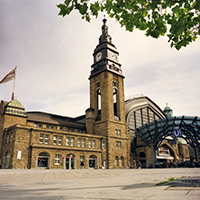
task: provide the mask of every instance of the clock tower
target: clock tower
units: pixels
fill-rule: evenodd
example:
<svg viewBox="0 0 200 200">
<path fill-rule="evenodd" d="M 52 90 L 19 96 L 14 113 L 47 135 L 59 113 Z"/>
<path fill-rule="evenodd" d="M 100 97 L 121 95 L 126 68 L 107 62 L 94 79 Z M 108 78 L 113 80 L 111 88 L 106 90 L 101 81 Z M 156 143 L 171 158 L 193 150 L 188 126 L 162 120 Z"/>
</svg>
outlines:
<svg viewBox="0 0 200 200">
<path fill-rule="evenodd" d="M 124 85 L 123 81 L 125 76 L 122 74 L 121 65 L 118 60 L 119 53 L 116 47 L 112 42 L 112 38 L 108 33 L 108 27 L 106 23 L 107 19 L 103 19 L 102 32 L 101 36 L 99 38 L 99 43 L 96 47 L 93 54 L 94 61 L 91 67 L 91 71 L 89 79 L 90 81 L 90 108 L 88 112 L 92 110 L 92 114 L 93 118 L 91 119 L 88 118 L 88 123 L 90 119 L 90 129 L 87 125 L 87 117 L 86 120 L 86 127 L 89 131 L 96 135 L 101 135 L 106 137 L 106 146 L 105 150 L 102 150 L 102 162 L 106 163 L 106 168 L 123 168 L 128 166 L 129 162 L 130 146 L 130 142 L 128 130 L 125 119 Z"/>
</svg>

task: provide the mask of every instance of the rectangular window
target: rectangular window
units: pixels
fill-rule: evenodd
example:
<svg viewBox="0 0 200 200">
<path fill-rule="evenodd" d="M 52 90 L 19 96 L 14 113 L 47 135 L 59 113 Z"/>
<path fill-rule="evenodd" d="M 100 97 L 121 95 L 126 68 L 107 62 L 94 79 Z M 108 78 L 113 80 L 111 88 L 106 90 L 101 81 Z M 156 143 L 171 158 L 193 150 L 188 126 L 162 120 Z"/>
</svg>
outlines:
<svg viewBox="0 0 200 200">
<path fill-rule="evenodd" d="M 121 130 L 117 130 L 116 128 L 115 132 L 115 136 L 121 137 Z"/>
<path fill-rule="evenodd" d="M 121 146 L 121 142 L 118 142 L 118 147 L 120 150 Z"/>
<path fill-rule="evenodd" d="M 81 147 L 81 140 L 82 139 L 78 138 L 78 147 Z"/>
<path fill-rule="evenodd" d="M 69 145 L 70 138 L 68 137 L 66 137 L 66 146 L 70 146 Z"/>
<path fill-rule="evenodd" d="M 54 129 L 54 126 L 52 125 L 49 127 L 52 129 Z"/>
<path fill-rule="evenodd" d="M 64 127 L 60 126 L 60 130 L 63 130 L 63 128 Z"/>
<path fill-rule="evenodd" d="M 102 141 L 102 149 L 105 149 L 106 142 L 104 141 Z"/>
<path fill-rule="evenodd" d="M 56 154 L 55 157 L 55 164 L 58 165 L 60 164 L 60 159 L 61 155 Z"/>
<path fill-rule="evenodd" d="M 39 127 L 42 128 L 42 124 L 39 124 Z"/>
<path fill-rule="evenodd" d="M 85 139 L 82 139 L 82 147 L 85 147 Z"/>
<path fill-rule="evenodd" d="M 54 136 L 53 143 L 55 146 L 57 143 L 57 136 Z"/>
<path fill-rule="evenodd" d="M 118 136 L 121 137 L 121 130 L 118 130 Z"/>
<path fill-rule="evenodd" d="M 49 125 L 46 125 L 46 128 L 49 129 L 50 128 Z"/>
<path fill-rule="evenodd" d="M 37 127 L 37 123 L 34 123 L 34 127 Z"/>
<path fill-rule="evenodd" d="M 40 134 L 39 143 L 43 143 L 44 138 L 44 134 Z"/>
<path fill-rule="evenodd" d="M 74 138 L 71 138 L 71 141 L 70 146 L 74 146 Z"/>
<path fill-rule="evenodd" d="M 90 149 L 92 147 L 92 143 L 90 139 L 89 141 L 88 146 Z"/>
<path fill-rule="evenodd" d="M 117 141 L 116 142 L 116 148 L 119 148 L 120 150 L 121 146 L 121 142 Z"/>
<path fill-rule="evenodd" d="M 96 148 L 96 141 L 94 139 L 92 142 L 92 148 Z"/>
<path fill-rule="evenodd" d="M 49 135 L 45 135 L 45 144 L 48 144 L 49 142 Z"/>
<path fill-rule="evenodd" d="M 59 136 L 58 139 L 58 145 L 62 145 L 62 136 Z"/>
</svg>

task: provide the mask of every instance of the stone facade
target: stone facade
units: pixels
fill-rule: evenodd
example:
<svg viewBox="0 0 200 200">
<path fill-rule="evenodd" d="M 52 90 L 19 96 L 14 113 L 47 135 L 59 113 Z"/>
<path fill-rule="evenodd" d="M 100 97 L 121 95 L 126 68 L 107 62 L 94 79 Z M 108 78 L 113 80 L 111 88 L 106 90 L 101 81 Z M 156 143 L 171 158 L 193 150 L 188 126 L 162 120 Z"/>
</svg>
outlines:
<svg viewBox="0 0 200 200">
<path fill-rule="evenodd" d="M 99 168 L 125 168 L 129 167 L 130 143 L 130 139 L 127 125 L 125 119 L 124 90 L 123 80 L 124 78 L 121 72 L 120 65 L 117 61 L 115 56 L 119 54 L 111 41 L 111 37 L 108 35 L 106 22 L 105 19 L 102 28 L 102 34 L 100 37 L 100 43 L 94 51 L 94 63 L 91 71 L 90 82 L 90 108 L 86 110 L 86 115 L 80 116 L 76 118 L 64 117 L 46 113 L 38 112 L 26 112 L 23 106 L 16 99 L 9 102 L 2 102 L 0 106 L 1 115 L 0 118 L 0 135 L 2 147 L 0 152 L 3 165 L 2 168 L 39 168 L 62 169 Z M 99 52 L 101 54 L 97 62 L 96 57 Z M 101 100 L 98 100 L 98 95 L 101 95 Z M 110 56 L 113 52 L 114 57 Z M 113 100 L 113 96 L 115 96 L 115 101 Z M 115 94 L 113 92 L 115 89 Z"/>
</svg>

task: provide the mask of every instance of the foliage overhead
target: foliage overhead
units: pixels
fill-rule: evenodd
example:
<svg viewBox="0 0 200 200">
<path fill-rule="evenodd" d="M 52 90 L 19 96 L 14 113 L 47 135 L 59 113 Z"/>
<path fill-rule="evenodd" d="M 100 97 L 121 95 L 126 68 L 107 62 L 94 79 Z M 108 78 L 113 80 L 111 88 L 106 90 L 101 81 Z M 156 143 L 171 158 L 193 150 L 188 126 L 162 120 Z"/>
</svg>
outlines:
<svg viewBox="0 0 200 200">
<path fill-rule="evenodd" d="M 196 40 L 198 35 L 200 35 L 200 0 L 99 0 L 66 0 L 57 6 L 60 10 L 59 15 L 64 16 L 68 15 L 74 10 L 78 10 L 83 19 L 84 19 L 88 22 L 90 22 L 92 16 L 98 17 L 99 12 L 103 12 L 108 13 L 109 17 L 114 18 L 118 21 L 120 25 L 125 27 L 127 31 L 131 32 L 136 28 L 140 30 L 146 31 L 146 36 L 150 36 L 154 38 L 161 36 L 167 35 L 169 39 L 168 42 L 170 42 L 170 46 L 174 47 L 178 50 L 182 47 L 187 45 Z"/>
</svg>

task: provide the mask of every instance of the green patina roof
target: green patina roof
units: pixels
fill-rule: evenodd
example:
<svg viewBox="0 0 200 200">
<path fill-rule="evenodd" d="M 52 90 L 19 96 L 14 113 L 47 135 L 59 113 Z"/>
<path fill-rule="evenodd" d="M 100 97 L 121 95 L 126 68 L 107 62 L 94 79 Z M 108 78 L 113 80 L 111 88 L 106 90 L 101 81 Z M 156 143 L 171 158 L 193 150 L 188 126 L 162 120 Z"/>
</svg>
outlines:
<svg viewBox="0 0 200 200">
<path fill-rule="evenodd" d="M 6 106 L 4 112 L 6 114 L 8 114 L 20 116 L 27 117 L 26 114 L 24 106 L 18 101 L 14 99 L 15 100 L 10 101 Z"/>
<path fill-rule="evenodd" d="M 167 102 L 165 109 L 164 107 L 164 111 L 172 111 L 172 110 L 168 105 L 168 104 Z"/>
</svg>

